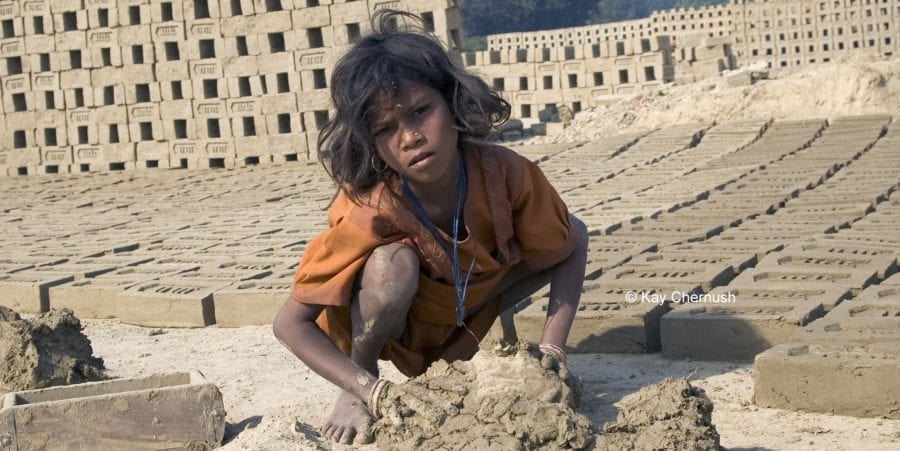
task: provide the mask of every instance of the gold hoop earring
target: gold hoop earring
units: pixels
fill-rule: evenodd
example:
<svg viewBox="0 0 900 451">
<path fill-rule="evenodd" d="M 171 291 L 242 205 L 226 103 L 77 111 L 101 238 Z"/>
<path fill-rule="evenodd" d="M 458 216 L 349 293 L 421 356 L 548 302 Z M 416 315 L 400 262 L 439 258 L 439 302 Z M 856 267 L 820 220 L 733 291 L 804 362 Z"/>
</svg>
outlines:
<svg viewBox="0 0 900 451">
<path fill-rule="evenodd" d="M 370 160 L 370 163 L 372 167 L 376 172 L 376 173 L 380 174 L 384 172 L 388 169 L 388 165 L 382 161 L 383 165 L 381 168 L 378 168 L 376 164 L 376 155 L 373 154 Z"/>
</svg>

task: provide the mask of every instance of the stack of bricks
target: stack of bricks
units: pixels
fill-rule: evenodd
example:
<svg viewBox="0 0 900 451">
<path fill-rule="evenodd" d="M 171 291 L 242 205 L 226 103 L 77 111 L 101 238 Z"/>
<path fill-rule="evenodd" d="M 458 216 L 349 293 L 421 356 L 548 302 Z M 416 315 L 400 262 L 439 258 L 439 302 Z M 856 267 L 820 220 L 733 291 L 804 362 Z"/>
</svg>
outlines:
<svg viewBox="0 0 900 451">
<path fill-rule="evenodd" d="M 739 63 L 743 65 L 766 59 L 771 67 L 784 67 L 828 62 L 833 59 L 859 53 L 864 53 L 889 57 L 894 56 L 898 50 L 900 11 L 900 0 L 864 1 L 845 1 L 821 2 L 809 1 L 799 2 L 787 0 L 773 1 L 747 0 L 733 0 L 732 8 L 734 20 L 734 43 Z"/>
<path fill-rule="evenodd" d="M 891 57 L 897 54 L 900 37 L 900 0 L 823 2 L 786 0 L 732 0 L 726 4 L 702 7 L 654 11 L 649 18 L 560 29 L 487 35 L 488 53 L 501 52 L 499 57 L 472 58 L 468 64 L 475 70 L 483 72 L 488 80 L 500 77 L 493 65 L 509 62 L 539 64 L 526 57 L 517 59 L 503 55 L 530 55 L 549 51 L 554 55 L 574 46 L 579 57 L 583 52 L 587 59 L 601 57 L 587 50 L 590 46 L 666 38 L 671 44 L 673 58 L 664 62 L 665 66 L 674 65 L 661 80 L 688 83 L 725 71 L 763 61 L 770 67 L 785 67 L 824 63 L 836 58 L 858 53 Z M 564 92 L 550 103 L 566 102 L 592 106 L 611 101 L 598 95 L 627 93 L 642 86 L 641 67 L 636 67 L 637 71 L 623 84 L 622 79 L 596 78 L 593 86 L 613 86 L 612 92 L 591 92 L 594 96 L 589 103 Z M 525 83 L 506 79 L 505 90 L 527 90 Z M 525 110 L 513 110 L 513 117 L 528 119 Z M 539 86 L 528 85 L 533 90 L 539 90 L 542 82 L 539 78 L 528 83 L 537 82 Z M 586 86 L 591 86 L 589 71 Z M 510 68 L 515 73 L 522 68 Z M 629 87 L 616 87 L 620 83 Z"/>
<path fill-rule="evenodd" d="M 674 47 L 679 45 L 684 36 L 700 34 L 710 37 L 726 37 L 732 34 L 733 26 L 733 9 L 728 3 L 691 8 L 678 8 L 653 12 L 649 19 L 653 33 L 659 35 L 670 35 Z"/>
<path fill-rule="evenodd" d="M 655 37 L 604 41 L 598 43 L 545 48 L 480 51 L 463 53 L 463 61 L 468 68 L 481 76 L 507 99 L 513 105 L 512 116 L 531 123 L 539 119 L 539 111 L 556 108 L 557 104 L 567 104 L 575 114 L 584 109 L 607 104 L 613 96 L 629 94 L 653 88 L 673 80 L 672 58 L 668 38 Z"/>
<path fill-rule="evenodd" d="M 682 36 L 679 47 L 674 51 L 675 67 L 675 82 L 681 84 L 692 83 L 737 67 L 736 57 L 732 54 L 732 46 L 730 37 L 711 37 L 700 34 Z"/>
<path fill-rule="evenodd" d="M 732 15 L 733 9 L 728 3 L 698 7 L 678 8 L 666 10 L 653 11 L 650 17 L 617 22 L 613 22 L 561 29 L 541 30 L 530 32 L 513 32 L 488 35 L 486 38 L 489 50 L 506 50 L 540 48 L 551 48 L 598 43 L 608 41 L 625 40 L 658 36 L 669 36 L 673 44 L 680 42 L 681 36 L 702 33 L 710 37 L 731 35 L 733 26 Z"/>
<path fill-rule="evenodd" d="M 315 159 L 318 131 L 330 117 L 331 102 L 328 87 L 332 67 L 343 52 L 369 28 L 369 17 L 380 8 L 398 8 L 421 14 L 442 41 L 456 52 L 461 41 L 459 12 L 455 0 L 365 1 L 315 0 L 49 0 L 0 0 L 0 20 L 3 36 L 0 46 L 0 97 L 2 101 L 0 128 L 0 175 L 17 175 L 166 168 L 227 167 Z"/>
<path fill-rule="evenodd" d="M 647 18 L 579 27 L 529 32 L 495 34 L 487 36 L 488 50 L 503 50 L 551 48 L 616 40 L 669 36 L 674 47 L 684 46 L 683 39 L 688 36 L 725 37 L 734 47 L 739 64 L 746 65 L 762 60 L 767 61 L 770 67 L 783 67 L 827 62 L 834 58 L 860 52 L 890 57 L 896 54 L 900 37 L 900 0 L 823 2 L 787 0 L 731 0 L 728 4 L 655 11 Z"/>
</svg>

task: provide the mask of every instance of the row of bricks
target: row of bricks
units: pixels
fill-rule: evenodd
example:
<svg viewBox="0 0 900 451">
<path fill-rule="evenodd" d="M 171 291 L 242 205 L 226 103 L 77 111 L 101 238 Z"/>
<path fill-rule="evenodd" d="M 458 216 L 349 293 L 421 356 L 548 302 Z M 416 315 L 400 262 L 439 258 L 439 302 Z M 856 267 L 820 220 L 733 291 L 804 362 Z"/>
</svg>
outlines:
<svg viewBox="0 0 900 451">
<path fill-rule="evenodd" d="M 800 328 L 821 317 L 862 289 L 895 273 L 897 269 L 897 250 L 889 250 L 875 256 L 847 257 L 841 254 L 855 247 L 832 247 L 831 252 L 802 250 L 798 243 L 783 251 L 770 254 L 762 260 L 756 268 L 745 271 L 725 287 L 716 288 L 710 292 L 714 299 L 725 293 L 732 293 L 735 297 L 732 303 L 725 305 L 684 304 L 663 317 L 661 324 L 662 351 L 667 357 L 715 360 L 748 361 L 772 346 L 787 342 Z"/>
<path fill-rule="evenodd" d="M 855 243 L 833 244 L 801 243 L 765 257 L 757 269 L 745 270 L 774 248 L 750 245 L 742 249 L 736 243 L 723 248 L 720 244 L 668 246 L 655 253 L 653 247 L 626 245 L 607 257 L 618 257 L 618 263 L 612 259 L 607 260 L 606 276 L 586 283 L 583 310 L 577 314 L 572 336 L 576 352 L 643 352 L 661 348 L 664 354 L 676 358 L 746 361 L 771 346 L 785 341 L 802 326 L 821 316 L 860 289 L 896 272 L 900 247 L 878 250 Z M 517 328 L 527 334 L 540 329 L 547 305 L 543 302 L 531 306 L 516 318 Z M 844 262 L 844 270 L 821 270 L 829 262 Z M 741 272 L 740 276 L 725 287 L 711 288 Z M 685 302 L 668 314 L 668 305 L 674 302 Z M 866 253 L 870 255 L 855 258 L 844 257 L 848 253 Z M 638 293 L 636 298 L 628 299 L 628 292 Z M 829 283 L 836 279 L 850 283 Z"/>
<path fill-rule="evenodd" d="M 200 139 L 238 138 L 270 135 L 274 136 L 295 133 L 301 133 L 306 130 L 305 121 L 310 119 L 317 129 L 327 121 L 327 111 L 303 113 L 284 113 L 272 115 L 260 115 L 246 114 L 234 117 L 211 116 L 204 118 L 197 118 L 178 116 L 174 119 L 164 120 L 150 117 L 140 118 L 130 123 L 91 122 L 84 124 L 66 124 L 62 115 L 57 116 L 58 121 L 45 120 L 31 125 L 36 129 L 10 130 L 4 135 L 4 141 L 10 144 L 7 148 L 22 149 L 33 147 L 53 148 L 74 145 L 118 144 L 127 142 L 170 141 Z"/>
<path fill-rule="evenodd" d="M 372 13 L 385 7 L 401 7 L 400 3 L 395 1 L 373 0 L 364 2 L 321 0 L 207 0 L 187 1 L 183 0 L 155 1 L 148 3 L 124 5 L 112 0 L 96 0 L 86 4 L 78 0 L 66 0 L 49 2 L 30 0 L 22 3 L 15 1 L 0 4 L 0 20 L 9 21 L 4 24 L 8 37 L 24 35 L 38 35 L 51 32 L 61 33 L 96 28 L 132 27 L 149 24 L 183 23 L 194 24 L 222 24 L 223 28 L 247 28 L 264 29 L 261 24 L 253 24 L 257 20 L 277 29 L 304 28 L 337 24 L 365 22 Z M 402 6 L 416 12 L 453 9 L 457 7 L 454 0 L 406 0 Z"/>
<path fill-rule="evenodd" d="M 196 61 L 178 61 L 150 63 L 127 64 L 119 67 L 105 67 L 90 69 L 68 69 L 59 71 L 43 70 L 52 67 L 53 55 L 35 55 L 29 60 L 7 58 L 6 70 L 18 73 L 0 78 L 3 96 L 22 92 L 81 88 L 86 91 L 111 86 L 132 87 L 141 84 L 157 83 L 164 84 L 175 81 L 190 85 L 196 81 L 214 79 L 239 80 L 243 78 L 258 78 L 259 83 L 270 83 L 273 92 L 278 83 L 267 78 L 281 74 L 288 74 L 292 77 L 286 90 L 298 91 L 302 89 L 308 91 L 326 88 L 335 53 L 332 49 L 298 54 L 283 53 L 264 57 L 248 56 L 225 59 L 207 59 Z M 23 74 L 22 65 L 34 63 L 41 69 L 33 73 Z M 84 58 L 84 54 L 77 55 L 67 52 L 63 58 L 72 59 Z M 265 94 L 257 86 L 249 95 Z"/>
<path fill-rule="evenodd" d="M 252 222 L 253 216 L 240 216 L 244 224 L 234 226 L 198 227 L 190 220 L 197 215 L 167 215 L 165 220 L 154 221 L 141 220 L 146 226 L 115 227 L 126 217 L 139 215 L 152 219 L 162 205 L 152 204 L 147 210 L 126 212 L 116 215 L 108 212 L 125 210 L 119 205 L 108 207 L 99 206 L 94 209 L 110 216 L 105 224 L 99 217 L 95 220 L 93 229 L 90 222 L 77 222 L 74 215 L 55 214 L 59 219 L 68 223 L 65 227 L 54 225 L 35 226 L 33 232 L 18 235 L 5 241 L 9 256 L 0 259 L 0 268 L 11 271 L 51 266 L 65 263 L 100 264 L 113 267 L 137 264 L 127 259 L 183 260 L 187 257 L 196 258 L 189 263 L 208 263 L 234 257 L 281 255 L 297 256 L 305 247 L 306 241 L 325 226 L 323 218 L 313 218 L 298 226 L 276 232 L 263 230 Z M 229 196 L 220 193 L 222 204 L 247 209 L 269 203 L 268 199 L 258 198 L 252 202 L 232 202 Z M 90 212 L 93 205 L 85 204 L 65 207 Z M 277 224 L 287 222 L 285 218 L 269 218 L 266 223 Z M 319 209 L 319 201 L 305 202 L 307 209 Z M 203 198 L 193 198 L 184 203 L 192 205 L 201 202 Z M 173 201 L 170 210 L 180 210 L 181 204 Z M 239 241 L 225 240 L 223 236 L 240 236 Z M 67 231 L 70 235 L 67 240 L 58 236 Z M 35 223 L 46 222 L 42 216 Z M 322 190 L 321 195 L 327 197 L 327 193 Z"/>
<path fill-rule="evenodd" d="M 87 2 L 80 0 L 7 0 L 0 8 L 0 19 L 19 15 L 28 16 L 50 13 L 56 14 L 68 11 L 107 9 L 119 8 L 121 4 L 129 5 L 136 3 L 142 5 L 148 4 L 153 8 L 164 9 L 170 7 L 184 12 L 185 17 L 203 18 L 196 15 L 208 16 L 213 18 L 234 16 L 245 14 L 305 9 L 323 6 L 341 8 L 359 8 L 358 4 L 367 5 L 373 11 L 387 7 L 394 2 L 386 2 L 382 0 L 368 0 L 362 3 L 355 0 L 148 0 L 138 2 L 118 0 L 91 0 Z M 406 4 L 409 8 L 416 9 L 452 8 L 458 6 L 457 0 L 410 0 Z"/>
<path fill-rule="evenodd" d="M 555 180 L 555 186 L 567 201 L 571 201 L 569 193 L 583 187 L 590 187 L 592 196 L 598 196 L 598 190 L 605 191 L 609 183 L 619 177 L 624 178 L 628 174 L 639 170 L 639 168 L 653 165 L 658 159 L 686 148 L 695 141 L 695 136 L 706 128 L 703 125 L 683 130 L 679 135 L 660 137 L 658 132 L 643 136 L 640 140 L 623 143 L 621 147 L 622 151 L 615 157 L 605 160 L 599 159 L 585 162 L 581 156 L 581 149 L 577 149 L 558 155 L 552 160 L 541 165 L 549 176 Z M 572 165 L 573 159 L 580 161 L 578 166 Z M 636 192 L 641 187 L 633 187 Z M 625 189 L 632 189 L 631 185 Z M 597 198 L 598 202 L 604 198 Z"/>
<path fill-rule="evenodd" d="M 651 195 L 643 196 L 649 202 L 656 202 L 657 208 L 644 216 L 623 217 L 617 222 L 609 222 L 604 232 L 637 237 L 653 235 L 673 242 L 683 240 L 704 239 L 721 232 L 722 228 L 736 225 L 747 216 L 733 217 L 736 212 L 747 211 L 747 215 L 756 215 L 770 209 L 774 203 L 760 203 L 759 193 L 753 193 L 753 184 L 740 184 L 743 201 L 728 193 L 735 192 L 738 185 L 728 184 L 736 177 L 741 177 L 740 171 L 730 169 L 723 171 L 718 169 L 711 174 L 703 169 L 709 165 L 699 168 L 690 179 L 699 178 L 696 183 L 710 183 L 714 189 L 704 198 L 704 193 L 692 192 L 693 186 L 690 182 L 684 186 L 697 197 L 691 199 L 684 193 L 669 196 L 667 187 L 663 190 L 649 189 Z M 731 158 L 744 154 L 753 156 L 755 165 L 769 164 L 777 157 L 771 154 L 774 144 L 781 144 L 776 155 L 780 157 L 804 146 L 812 137 L 811 131 L 798 133 L 791 141 L 783 140 L 780 130 L 772 130 L 763 135 L 758 141 L 726 156 Z M 642 224 L 629 225 L 647 218 L 654 218 L 653 227 L 663 226 L 664 228 L 655 233 Z M 670 198 L 673 204 L 666 206 L 654 199 L 654 195 L 662 199 Z M 610 211 L 622 210 L 624 203 L 609 204 Z M 678 208 L 676 212 L 657 217 L 664 210 L 672 210 Z M 698 199 L 705 200 L 699 206 L 690 206 Z M 586 211 L 584 215 L 589 216 L 596 212 L 596 208 Z M 631 203 L 637 208 L 642 204 L 635 198 Z M 740 166 L 749 169 L 746 161 Z M 681 195 L 682 201 L 676 200 Z M 760 183 L 758 187 L 766 186 Z"/>
<path fill-rule="evenodd" d="M 872 284 L 889 277 L 897 271 L 897 256 L 900 252 L 900 236 L 891 244 L 879 243 L 879 247 L 868 247 L 865 243 L 844 240 L 850 233 L 843 231 L 827 236 L 829 244 L 803 243 L 767 256 L 756 268 L 742 272 L 727 288 L 778 287 L 785 291 L 803 291 L 826 287 L 830 293 L 828 299 L 815 299 L 802 305 L 794 305 L 790 299 L 780 302 L 766 300 L 771 309 L 768 313 L 756 312 L 753 305 L 739 307 L 754 315 L 750 320 L 739 314 L 741 309 L 723 312 L 738 318 L 719 318 L 718 323 L 725 329 L 703 328 L 705 340 L 686 339 L 684 333 L 687 328 L 697 328 L 693 322 L 704 320 L 698 313 L 723 314 L 719 311 L 696 307 L 676 309 L 677 314 L 667 315 L 663 325 L 663 352 L 675 357 L 749 359 L 772 345 L 784 342 L 797 329 L 832 309 L 845 298 L 856 294 Z M 814 190 L 801 196 L 776 213 L 787 217 L 792 223 L 792 228 L 802 228 L 803 221 L 821 229 L 822 224 L 838 224 L 834 229 L 849 225 L 862 217 L 869 219 L 896 210 L 897 202 L 881 205 L 881 210 L 871 215 L 878 203 L 887 199 L 897 186 L 896 175 L 881 170 L 885 160 L 895 160 L 900 149 L 892 139 L 884 138 L 852 165 L 854 171 L 849 178 L 842 176 L 846 169 Z M 790 208 L 793 204 L 814 206 L 805 208 Z M 823 205 L 815 202 L 824 192 Z M 666 338 L 666 323 L 672 335 Z M 705 346 L 712 342 L 718 343 L 716 347 Z"/>
<path fill-rule="evenodd" d="M 894 379 L 900 367 L 900 278 L 896 275 L 879 284 L 868 288 L 852 299 L 843 302 L 826 315 L 794 333 L 790 339 L 758 355 L 755 360 L 754 381 L 754 403 L 764 407 L 783 408 L 864 417 L 900 418 L 900 392 Z"/>
<path fill-rule="evenodd" d="M 613 59 L 669 51 L 670 47 L 668 36 L 657 36 L 659 37 L 634 39 L 619 41 L 607 41 L 599 43 L 574 46 L 566 46 L 529 49 L 525 48 L 501 50 L 491 50 L 463 53 L 463 61 L 468 66 L 475 66 L 481 69 L 491 65 L 514 66 L 518 64 L 537 63 L 565 62 L 569 64 L 598 59 Z"/>
<path fill-rule="evenodd" d="M 81 318 L 116 318 L 123 322 L 144 326 L 163 327 L 201 327 L 214 324 L 224 327 L 269 324 L 289 292 L 293 273 L 289 271 L 276 274 L 269 271 L 241 271 L 179 272 L 171 267 L 167 274 L 158 274 L 159 268 L 148 268 L 148 272 L 141 272 L 141 266 L 120 278 L 113 275 L 79 279 L 63 274 L 24 272 L 0 277 L 0 291 L 11 309 L 25 313 L 68 308 Z"/>
<path fill-rule="evenodd" d="M 88 126 L 95 129 L 97 125 L 138 123 L 149 121 L 202 120 L 208 118 L 222 119 L 261 116 L 273 116 L 281 114 L 301 114 L 312 115 L 320 110 L 325 116 L 321 119 L 327 119 L 328 108 L 315 108 L 312 104 L 302 109 L 297 107 L 297 98 L 292 94 L 280 94 L 256 98 L 193 100 L 181 100 L 141 103 L 136 105 L 103 107 L 91 109 L 81 108 L 64 111 L 44 111 L 13 113 L 1 115 L 5 122 L 0 129 L 7 130 L 42 128 L 50 126 L 57 127 L 69 127 Z M 319 124 L 319 118 L 311 122 Z"/>
<path fill-rule="evenodd" d="M 574 335 L 583 339 L 579 346 L 586 350 L 598 351 L 594 347 L 599 346 L 603 349 L 616 349 L 620 352 L 625 349 L 635 352 L 659 347 L 659 319 L 666 310 L 662 303 L 656 304 L 641 303 L 636 306 L 623 305 L 625 291 L 641 289 L 647 292 L 671 293 L 675 291 L 690 293 L 708 291 L 714 286 L 733 277 L 736 266 L 734 262 L 719 263 L 717 267 L 708 263 L 688 265 L 677 268 L 670 262 L 658 262 L 655 267 L 660 269 L 649 271 L 642 269 L 641 263 L 636 261 L 612 271 L 606 271 L 609 275 L 589 284 L 591 291 L 602 290 L 589 296 L 604 298 L 609 305 L 617 306 L 615 317 L 625 322 L 621 324 L 610 318 L 600 329 L 614 335 L 621 334 L 619 338 L 603 343 L 596 337 L 608 337 L 606 333 L 599 333 L 593 323 L 599 315 L 595 312 L 584 313 L 583 326 L 575 329 L 586 331 L 584 335 Z M 541 317 L 543 305 L 531 306 L 531 314 L 523 317 L 521 321 L 526 325 Z M 668 228 L 653 236 L 662 240 L 679 241 L 676 229 Z M 623 235 L 614 233 L 610 237 L 622 237 L 634 239 L 650 239 L 645 229 L 636 233 Z M 713 253 L 713 249 L 702 246 L 695 252 L 706 253 L 708 257 Z M 761 252 L 757 250 L 746 254 L 748 258 L 755 258 Z M 840 129 L 848 130 L 853 129 L 845 124 L 837 128 L 837 134 L 842 134 Z M 769 234 L 765 237 L 779 241 L 778 236 Z M 749 249 L 760 249 L 751 240 Z M 746 238 L 738 231 L 736 239 Z M 767 183 L 765 179 L 759 179 L 760 184 Z M 663 244 L 663 253 L 668 248 Z"/>
<path fill-rule="evenodd" d="M 335 190 L 319 165 L 300 164 L 265 169 L 266 179 L 260 179 L 256 171 L 215 171 L 216 177 L 205 171 L 167 172 L 151 171 L 134 174 L 109 174 L 104 177 L 69 177 L 55 179 L 51 186 L 46 186 L 47 180 L 28 179 L 0 181 L 4 188 L 4 211 L 10 212 L 9 221 L 1 223 L 5 243 L 23 240 L 23 245 L 52 245 L 54 241 L 67 243 L 77 238 L 73 233 L 90 233 L 89 243 L 96 241 L 100 233 L 111 233 L 110 238 L 133 235 L 163 237 L 180 229 L 203 230 L 236 227 L 243 231 L 238 236 L 245 240 L 261 227 L 281 226 L 290 231 L 310 223 L 324 223 L 325 218 L 314 215 L 298 218 L 294 212 L 301 210 L 320 211 L 326 209 Z M 211 208 L 201 221 L 193 205 L 199 202 Z M 274 209 L 252 210 L 267 205 L 286 206 L 285 210 Z M 46 199 L 41 203 L 33 203 L 35 198 Z M 285 199 L 276 204 L 272 203 L 279 197 Z M 64 217 L 63 221 L 55 221 L 53 217 Z M 157 219 L 163 213 L 166 220 Z"/>
<path fill-rule="evenodd" d="M 148 108 L 157 108 L 172 116 L 194 113 L 200 116 L 207 114 L 225 115 L 223 102 L 238 103 L 239 112 L 284 112 L 305 111 L 330 108 L 330 99 L 327 89 L 327 72 L 323 69 L 294 73 L 283 72 L 262 76 L 251 76 L 182 80 L 163 82 L 137 82 L 128 85 L 116 83 L 63 89 L 47 86 L 43 89 L 24 89 L 18 92 L 7 92 L 3 94 L 3 108 L 7 120 L 15 122 L 17 118 L 30 119 L 27 115 L 15 114 L 21 112 L 53 113 L 62 110 L 85 115 L 81 108 L 97 108 L 101 117 L 107 112 L 120 113 L 113 108 L 122 106 Z M 310 90 L 300 91 L 300 85 L 309 83 Z M 204 110 L 195 110 L 202 105 Z M 161 105 L 156 105 L 162 102 L 171 102 Z"/>
<path fill-rule="evenodd" d="M 0 176 L 18 176 L 38 174 L 81 173 L 103 171 L 118 171 L 149 170 L 174 168 L 187 169 L 229 168 L 283 163 L 297 161 L 315 161 L 318 157 L 309 151 L 309 139 L 303 133 L 276 137 L 255 137 L 218 140 L 183 140 L 170 143 L 158 142 L 118 145 L 79 146 L 49 150 L 16 151 L 12 155 L 0 153 Z"/>
<path fill-rule="evenodd" d="M 573 187 L 593 182 L 600 182 L 591 188 L 605 189 L 605 183 L 628 174 L 639 170 L 643 167 L 651 166 L 669 155 L 680 152 L 697 144 L 710 125 L 702 125 L 698 124 L 680 128 L 676 130 L 666 130 L 653 133 L 643 137 L 635 143 L 627 146 L 627 150 L 606 161 L 599 162 L 594 171 L 588 169 L 584 171 L 589 179 L 574 182 L 569 186 L 561 186 L 560 192 L 565 193 Z M 554 169 L 565 171 L 568 178 L 574 172 L 579 170 L 568 165 L 564 157 L 557 161 L 552 161 L 545 165 L 550 167 L 550 174 Z M 560 183 L 570 183 L 568 179 L 561 179 Z M 573 151 L 571 155 L 577 155 L 578 151 Z"/>
<path fill-rule="evenodd" d="M 640 299 L 636 305 L 628 304 L 626 293 L 639 291 L 650 296 L 667 295 L 670 300 L 674 293 L 695 294 L 703 292 L 703 288 L 727 281 L 740 268 L 750 264 L 759 255 L 769 251 L 756 245 L 716 244 L 703 246 L 662 244 L 664 250 L 644 256 L 632 257 L 637 252 L 655 251 L 656 247 L 647 243 L 668 241 L 665 234 L 650 236 L 644 234 L 623 236 L 614 234 L 599 241 L 620 240 L 625 242 L 624 251 L 617 249 L 598 262 L 590 261 L 589 266 L 599 263 L 600 269 L 592 274 L 602 273 L 607 275 L 587 284 L 584 296 L 585 310 L 576 315 L 576 326 L 572 335 L 577 352 L 644 352 L 660 348 L 659 319 L 669 309 L 666 302 L 649 302 L 655 298 Z M 527 330 L 532 326 L 538 327 L 542 320 L 544 305 L 533 306 L 516 320 L 518 325 Z M 693 255 L 694 265 L 681 264 L 680 268 L 669 260 L 686 259 Z M 748 256 L 742 261 L 733 255 L 744 251 Z M 639 269 L 649 264 L 658 270 Z"/>
<path fill-rule="evenodd" d="M 181 63 L 202 64 L 214 59 L 224 59 L 229 65 L 227 70 L 236 71 L 234 61 L 257 62 L 266 71 L 268 58 L 285 58 L 302 69 L 309 64 L 320 64 L 321 57 L 313 59 L 309 55 L 328 55 L 342 53 L 349 44 L 334 44 L 333 29 L 313 29 L 289 33 L 273 32 L 260 35 L 249 35 L 232 38 L 217 38 L 190 40 L 169 40 L 150 43 L 141 41 L 119 44 L 104 42 L 98 45 L 77 44 L 65 39 L 66 46 L 54 45 L 52 41 L 35 39 L 9 43 L 0 48 L 0 56 L 6 64 L 0 65 L 0 75 L 7 76 L 25 73 L 37 73 L 124 67 L 143 64 L 166 64 Z M 304 46 L 294 43 L 303 35 Z"/>
</svg>

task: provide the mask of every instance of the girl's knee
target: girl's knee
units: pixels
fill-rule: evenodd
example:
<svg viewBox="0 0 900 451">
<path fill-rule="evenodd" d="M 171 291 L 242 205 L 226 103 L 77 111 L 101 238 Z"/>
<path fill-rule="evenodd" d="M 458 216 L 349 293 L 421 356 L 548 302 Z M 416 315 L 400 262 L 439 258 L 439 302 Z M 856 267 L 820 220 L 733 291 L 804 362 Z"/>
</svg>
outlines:
<svg viewBox="0 0 900 451">
<path fill-rule="evenodd" d="M 370 301 L 379 302 L 389 306 L 403 307 L 407 308 L 418 288 L 419 268 L 419 260 L 417 254 L 408 246 L 398 243 L 392 243 L 376 248 L 367 261 L 364 268 L 361 283 L 361 287 Z"/>
<path fill-rule="evenodd" d="M 583 221 L 578 218 L 574 215 L 570 214 L 570 223 L 573 229 L 578 235 L 578 245 L 582 246 L 586 251 L 588 240 L 588 231 L 587 227 Z"/>
</svg>

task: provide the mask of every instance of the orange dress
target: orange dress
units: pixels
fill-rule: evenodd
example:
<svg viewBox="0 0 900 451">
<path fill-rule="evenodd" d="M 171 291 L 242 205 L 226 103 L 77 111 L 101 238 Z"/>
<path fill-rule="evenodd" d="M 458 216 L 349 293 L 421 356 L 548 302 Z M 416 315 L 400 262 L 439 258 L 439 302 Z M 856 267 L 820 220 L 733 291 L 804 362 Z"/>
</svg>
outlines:
<svg viewBox="0 0 900 451">
<path fill-rule="evenodd" d="M 456 323 L 456 301 L 449 257 L 425 226 L 420 223 L 402 194 L 398 180 L 377 184 L 362 202 L 355 203 L 341 193 L 329 209 L 328 229 L 312 240 L 305 251 L 295 275 L 291 295 L 296 302 L 326 306 L 316 322 L 342 351 L 349 355 L 351 350 L 350 306 L 357 274 L 375 248 L 393 242 L 402 242 L 416 251 L 420 261 L 419 285 L 408 314 L 406 331 L 399 341 L 389 337 L 380 357 L 391 360 L 407 377 L 423 373 L 431 363 L 439 359 L 450 361 L 469 358 L 477 351 L 478 341 Z M 481 341 L 499 314 L 499 300 L 485 298 L 515 264 L 521 264 L 536 272 L 556 265 L 570 254 L 577 238 L 570 226 L 567 207 L 536 165 L 508 148 L 486 144 L 464 143 L 462 151 L 468 182 L 462 220 L 468 233 L 458 244 L 460 266 L 464 272 L 475 259 L 465 301 L 467 326 Z M 440 231 L 446 243 L 453 239 Z M 474 314 L 467 312 L 480 306 Z"/>
</svg>

